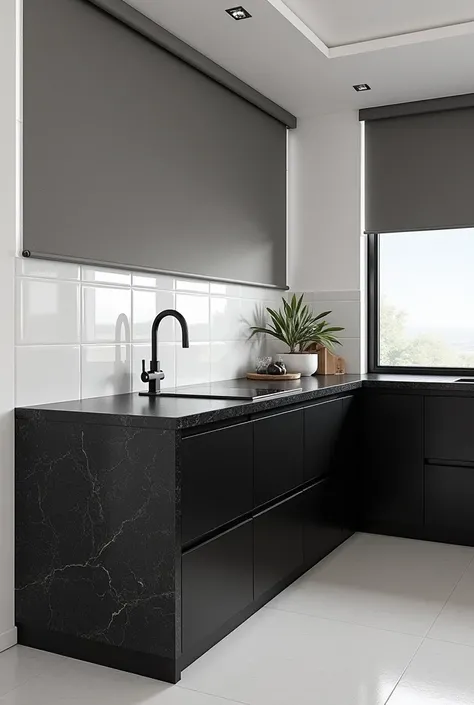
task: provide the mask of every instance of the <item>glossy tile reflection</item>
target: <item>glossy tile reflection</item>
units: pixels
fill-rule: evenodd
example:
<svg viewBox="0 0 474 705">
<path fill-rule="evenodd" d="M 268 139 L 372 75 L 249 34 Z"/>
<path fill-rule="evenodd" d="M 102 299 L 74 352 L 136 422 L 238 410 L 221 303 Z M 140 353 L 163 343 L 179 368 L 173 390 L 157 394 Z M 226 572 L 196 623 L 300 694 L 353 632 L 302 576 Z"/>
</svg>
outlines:
<svg viewBox="0 0 474 705">
<path fill-rule="evenodd" d="M 463 639 L 469 644 L 472 619 L 473 549 L 456 546 L 360 534 L 347 542 L 296 583 L 293 597 L 289 601 L 288 592 L 270 603 L 184 671 L 180 683 L 176 686 L 22 647 L 16 647 L 0 654 L 0 705 L 176 705 L 390 705 L 471 705 L 474 701 L 474 647 L 446 642 L 441 639 Z M 424 625 L 428 619 L 436 623 L 428 637 L 401 632 L 420 624 Z M 314 616 L 316 602 L 321 602 L 322 615 Z M 423 607 L 422 592 L 430 608 Z M 145 346 L 134 346 L 140 355 Z M 467 631 L 460 631 L 464 619 Z M 417 604 L 422 612 L 416 616 Z M 430 637 L 439 633 L 440 640 Z"/>
</svg>

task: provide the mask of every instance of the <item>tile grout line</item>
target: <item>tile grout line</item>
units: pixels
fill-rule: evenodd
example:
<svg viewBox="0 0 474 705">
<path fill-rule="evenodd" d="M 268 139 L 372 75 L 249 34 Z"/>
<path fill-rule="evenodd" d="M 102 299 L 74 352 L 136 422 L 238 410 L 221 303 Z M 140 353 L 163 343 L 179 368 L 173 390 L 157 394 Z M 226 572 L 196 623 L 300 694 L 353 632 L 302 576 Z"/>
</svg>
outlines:
<svg viewBox="0 0 474 705">
<path fill-rule="evenodd" d="M 474 553 L 462 572 L 459 578 L 450 592 L 448 596 L 437 614 L 430 625 L 423 638 L 424 639 L 428 638 L 428 635 L 443 611 L 461 581 L 471 566 L 474 560 Z"/>
<path fill-rule="evenodd" d="M 423 636 L 421 641 L 415 652 L 398 680 L 385 703 L 385 705 L 389 705 L 389 702 L 396 690 L 406 672 L 426 640 L 433 641 L 444 641 L 430 638 L 428 635 L 437 620 L 459 584 L 466 573 L 474 561 L 474 554 L 462 572 L 458 580 L 452 589 L 440 610 L 431 624 L 425 635 Z M 443 642 L 446 643 L 457 643 L 455 642 Z"/>
<path fill-rule="evenodd" d="M 352 621 L 317 615 L 285 609 L 275 607 L 271 607 L 267 604 L 262 607 L 262 609 L 269 609 L 274 611 L 300 615 L 301 616 L 316 619 L 321 619 L 330 622 L 335 622 L 341 624 L 345 624 L 372 630 L 416 638 L 422 639 L 426 638 L 423 635 L 400 631 L 381 627 L 377 627 Z"/>
<path fill-rule="evenodd" d="M 401 674 L 393 688 L 389 696 L 383 705 L 389 705 L 389 702 L 408 669 L 421 648 L 425 640 L 424 636 L 420 642 L 420 643 L 413 654 L 406 666 L 403 670 Z"/>
<path fill-rule="evenodd" d="M 216 700 L 220 699 L 224 701 L 241 705 L 250 705 L 252 704 L 246 701 L 237 700 L 220 695 L 219 696 L 209 692 L 200 690 L 186 686 L 180 684 L 180 682 L 174 685 L 182 690 L 202 694 L 216 699 Z M 1 698 L 0 700 L 0 705 L 1 705 Z"/>
</svg>

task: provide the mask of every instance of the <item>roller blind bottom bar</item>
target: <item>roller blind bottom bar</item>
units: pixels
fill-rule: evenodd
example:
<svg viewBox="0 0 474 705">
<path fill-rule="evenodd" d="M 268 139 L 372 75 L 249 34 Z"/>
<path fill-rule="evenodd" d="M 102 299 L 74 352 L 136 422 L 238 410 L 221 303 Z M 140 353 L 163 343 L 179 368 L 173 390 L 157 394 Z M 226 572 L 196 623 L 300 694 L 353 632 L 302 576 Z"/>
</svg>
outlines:
<svg viewBox="0 0 474 705">
<path fill-rule="evenodd" d="M 114 262 L 74 257 L 63 256 L 55 254 L 36 252 L 28 250 L 29 256 L 22 256 L 23 259 L 36 259 L 53 261 L 66 262 L 80 265 L 106 267 L 133 272 L 142 272 L 154 274 L 213 282 L 233 284 L 286 291 L 290 288 L 286 283 L 281 285 L 234 279 L 183 272 L 158 269 L 141 265 L 128 266 Z"/>
</svg>

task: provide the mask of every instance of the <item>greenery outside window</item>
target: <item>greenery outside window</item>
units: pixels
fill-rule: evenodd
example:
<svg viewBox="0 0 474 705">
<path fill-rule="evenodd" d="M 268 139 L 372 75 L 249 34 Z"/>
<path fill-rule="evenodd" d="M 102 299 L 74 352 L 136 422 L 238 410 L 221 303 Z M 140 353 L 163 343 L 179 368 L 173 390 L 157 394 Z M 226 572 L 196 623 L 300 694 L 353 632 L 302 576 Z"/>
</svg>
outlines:
<svg viewBox="0 0 474 705">
<path fill-rule="evenodd" d="M 474 228 L 438 231 L 410 232 L 369 235 L 369 369 L 374 372 L 392 371 L 453 373 L 462 372 L 474 372 Z"/>
</svg>

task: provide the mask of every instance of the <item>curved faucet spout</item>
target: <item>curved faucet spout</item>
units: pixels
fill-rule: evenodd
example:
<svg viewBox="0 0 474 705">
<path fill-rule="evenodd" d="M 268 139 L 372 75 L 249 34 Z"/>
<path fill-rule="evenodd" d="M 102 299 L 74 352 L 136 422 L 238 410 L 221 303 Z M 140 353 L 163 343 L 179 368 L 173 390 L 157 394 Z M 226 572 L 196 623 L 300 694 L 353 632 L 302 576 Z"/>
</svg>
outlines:
<svg viewBox="0 0 474 705">
<path fill-rule="evenodd" d="M 154 320 L 152 326 L 152 362 L 157 361 L 157 349 L 158 329 L 161 322 L 165 317 L 171 316 L 177 319 L 180 324 L 182 333 L 182 348 L 189 348 L 189 335 L 187 323 L 183 315 L 177 311 L 172 309 L 168 309 L 159 313 Z"/>
<path fill-rule="evenodd" d="M 149 384 L 149 389 L 148 393 L 140 392 L 140 395 L 155 396 L 160 393 L 160 382 L 164 377 L 164 373 L 161 371 L 158 359 L 158 329 L 161 322 L 166 317 L 171 316 L 177 319 L 180 324 L 182 333 L 182 348 L 189 348 L 189 335 L 187 323 L 183 315 L 177 311 L 172 309 L 167 309 L 158 314 L 153 321 L 151 333 L 151 346 L 152 350 L 151 354 L 150 369 L 148 373 L 145 368 L 145 360 L 143 360 L 143 365 L 141 379 Z"/>
</svg>

